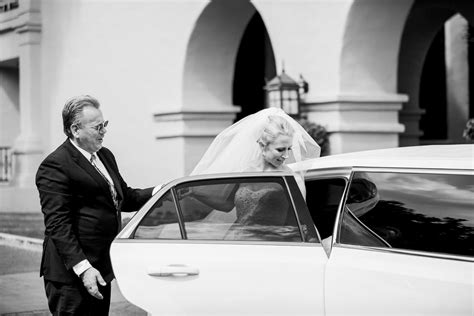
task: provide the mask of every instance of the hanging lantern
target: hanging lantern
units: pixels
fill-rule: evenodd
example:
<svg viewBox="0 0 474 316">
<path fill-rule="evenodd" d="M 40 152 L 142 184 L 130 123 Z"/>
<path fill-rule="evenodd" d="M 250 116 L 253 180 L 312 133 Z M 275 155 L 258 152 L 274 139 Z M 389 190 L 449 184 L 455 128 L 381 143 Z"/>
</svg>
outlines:
<svg viewBox="0 0 474 316">
<path fill-rule="evenodd" d="M 275 107 L 280 108 L 288 114 L 295 117 L 300 115 L 300 84 L 298 83 L 285 73 L 285 70 L 283 69 L 281 74 L 272 79 L 273 80 L 268 81 L 264 88 L 266 91 L 266 107 Z"/>
</svg>

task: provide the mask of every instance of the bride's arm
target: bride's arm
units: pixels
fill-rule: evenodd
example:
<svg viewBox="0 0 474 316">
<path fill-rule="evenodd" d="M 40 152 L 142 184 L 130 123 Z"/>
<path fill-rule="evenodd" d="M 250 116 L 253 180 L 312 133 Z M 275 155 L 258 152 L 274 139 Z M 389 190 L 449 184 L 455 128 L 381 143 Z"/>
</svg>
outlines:
<svg viewBox="0 0 474 316">
<path fill-rule="evenodd" d="M 234 207 L 234 197 L 235 193 L 238 188 L 239 184 L 228 184 L 223 187 L 219 186 L 219 191 L 211 193 L 209 190 L 205 190 L 198 187 L 191 188 L 187 196 L 195 199 L 202 203 L 215 209 L 221 211 L 226 212 L 230 212 Z"/>
</svg>

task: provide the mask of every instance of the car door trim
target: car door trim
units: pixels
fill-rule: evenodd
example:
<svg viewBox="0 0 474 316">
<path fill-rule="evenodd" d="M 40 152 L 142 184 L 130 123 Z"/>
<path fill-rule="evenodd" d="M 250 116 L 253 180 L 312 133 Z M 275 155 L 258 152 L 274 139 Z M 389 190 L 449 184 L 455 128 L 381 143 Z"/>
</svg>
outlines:
<svg viewBox="0 0 474 316">
<path fill-rule="evenodd" d="M 301 240 L 302 242 L 306 242 L 306 240 L 299 214 L 298 213 L 295 203 L 294 198 L 291 193 L 291 190 L 289 184 L 287 180 L 287 177 L 283 177 L 284 182 L 286 186 L 287 194 L 288 198 L 290 199 L 293 211 L 293 213 L 296 217 L 296 219 L 300 233 Z M 318 233 L 318 237 L 320 241 L 319 235 Z"/>
<path fill-rule="evenodd" d="M 378 252 L 394 253 L 399 254 L 415 256 L 431 258 L 453 260 L 457 261 L 470 262 L 474 262 L 474 258 L 466 256 L 458 255 L 453 255 L 437 253 L 432 253 L 420 251 L 407 250 L 398 248 L 384 248 L 368 246 L 353 245 L 347 244 L 343 244 L 336 242 L 333 246 L 338 248 L 342 248 L 360 250 Z"/>
<path fill-rule="evenodd" d="M 319 243 L 313 243 L 300 241 L 296 242 L 286 241 L 282 242 L 268 241 L 244 240 L 240 241 L 236 240 L 214 240 L 208 239 L 204 240 L 194 239 L 190 240 L 178 239 L 129 239 L 123 238 L 121 239 L 116 239 L 113 243 L 154 243 L 177 244 L 214 244 L 233 245 L 240 246 L 244 245 L 246 246 L 251 245 L 274 246 L 297 247 L 309 247 L 322 248 L 322 245 Z"/>
<path fill-rule="evenodd" d="M 184 218 L 181 208 L 178 202 L 178 197 L 176 191 L 176 186 L 171 187 L 171 191 L 173 198 L 174 205 L 176 209 L 178 218 L 178 223 L 180 228 L 181 234 L 181 238 L 185 240 L 189 238 L 187 238 L 187 233 L 185 229 Z"/>
<path fill-rule="evenodd" d="M 352 169 L 352 172 L 380 172 L 403 173 L 414 173 L 427 174 L 425 173 L 434 174 L 442 174 L 463 175 L 474 175 L 474 171 L 465 169 L 453 169 L 431 168 L 408 168 L 386 167 L 358 167 L 354 166 Z"/>
</svg>

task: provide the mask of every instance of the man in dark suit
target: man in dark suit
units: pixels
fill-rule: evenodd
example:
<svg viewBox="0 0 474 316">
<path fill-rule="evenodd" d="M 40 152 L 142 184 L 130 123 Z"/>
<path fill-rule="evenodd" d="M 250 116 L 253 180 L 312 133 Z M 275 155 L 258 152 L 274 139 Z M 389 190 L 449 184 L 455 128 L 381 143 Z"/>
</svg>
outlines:
<svg viewBox="0 0 474 316">
<path fill-rule="evenodd" d="M 111 289 L 110 284 L 114 277 L 109 254 L 110 245 L 120 229 L 121 220 L 120 211 L 130 212 L 138 210 L 152 195 L 153 188 L 135 189 L 129 188 L 120 174 L 115 158 L 111 151 L 102 146 L 107 124 L 102 115 L 99 102 L 95 98 L 86 95 L 72 98 L 65 104 L 62 114 L 64 131 L 68 139 L 46 158 L 39 167 L 36 177 L 36 183 L 39 193 L 45 226 L 45 235 L 40 272 L 44 279 L 46 293 L 50 310 L 55 315 L 108 315 Z"/>
</svg>

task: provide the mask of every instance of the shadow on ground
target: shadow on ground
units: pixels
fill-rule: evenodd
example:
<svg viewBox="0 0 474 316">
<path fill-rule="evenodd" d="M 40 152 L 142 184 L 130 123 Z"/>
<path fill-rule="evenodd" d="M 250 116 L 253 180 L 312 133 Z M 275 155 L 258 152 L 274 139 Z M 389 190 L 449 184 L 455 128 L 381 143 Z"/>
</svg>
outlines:
<svg viewBox="0 0 474 316">
<path fill-rule="evenodd" d="M 0 232 L 17 235 L 35 238 L 43 239 L 44 235 L 44 230 L 43 215 L 40 211 L 33 213 L 18 213 L 0 212 Z"/>
</svg>

